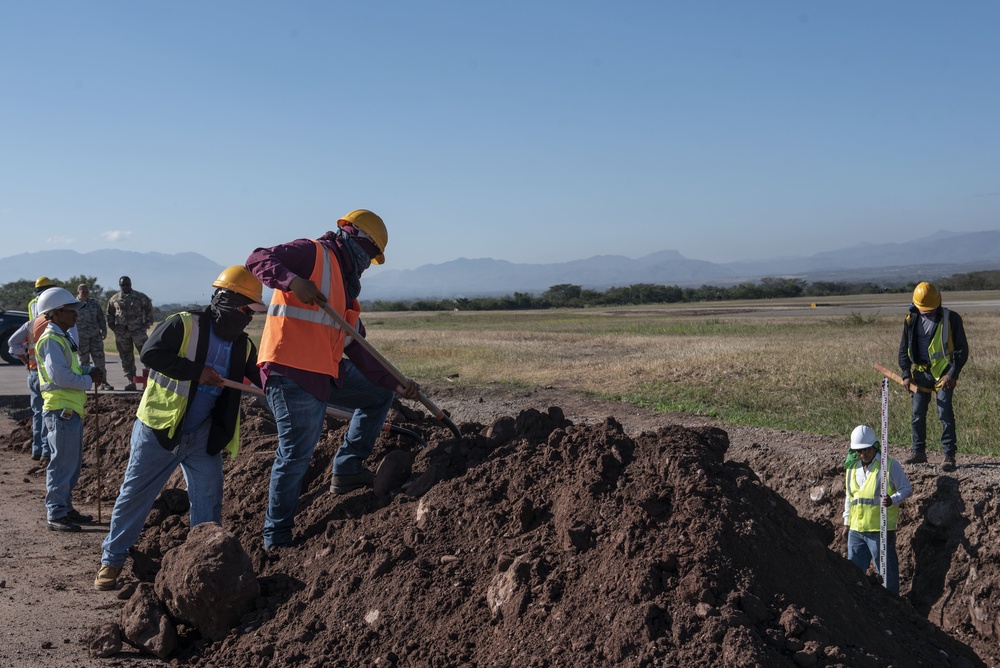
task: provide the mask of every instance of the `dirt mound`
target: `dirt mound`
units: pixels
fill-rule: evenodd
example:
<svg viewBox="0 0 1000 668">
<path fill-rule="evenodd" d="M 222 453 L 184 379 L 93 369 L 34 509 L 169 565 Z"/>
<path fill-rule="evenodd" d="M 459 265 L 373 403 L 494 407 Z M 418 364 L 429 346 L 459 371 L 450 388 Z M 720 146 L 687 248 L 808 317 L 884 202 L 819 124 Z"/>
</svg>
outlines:
<svg viewBox="0 0 1000 668">
<path fill-rule="evenodd" d="M 758 442 L 731 452 L 728 433 L 715 428 L 670 426 L 630 437 L 615 419 L 574 426 L 559 408 L 528 410 L 484 424 L 462 423 L 463 440 L 418 414 L 395 412 L 389 418 L 423 435 L 430 446 L 419 451 L 412 440 L 390 433 L 380 437 L 371 465 L 396 448 L 415 454 L 411 479 L 385 497 L 366 490 L 339 497 L 329 493 L 329 468 L 345 426 L 330 421 L 306 475 L 297 518 L 297 544 L 269 558 L 263 553 L 260 535 L 276 438 L 272 416 L 246 400 L 241 455 L 226 465 L 224 523 L 249 553 L 262 589 L 255 607 L 224 640 L 212 642 L 189 630 L 177 640 L 180 661 L 201 666 L 495 665 L 752 666 L 994 666 L 992 588 L 1000 575 L 992 558 L 997 511 L 992 496 L 974 504 L 971 523 L 960 495 L 944 480 L 903 515 L 899 543 L 903 587 L 913 602 L 893 596 L 831 549 L 843 503 L 841 452 L 802 461 L 778 457 Z M 175 489 L 160 497 L 122 580 L 153 582 L 164 554 L 184 542 L 188 529 L 186 498 Z M 127 460 L 127 445 L 137 397 L 101 397 L 102 486 L 107 517 Z M 84 503 L 95 486 L 96 466 L 89 460 L 78 490 Z M 170 485 L 183 486 L 179 472 Z"/>
</svg>

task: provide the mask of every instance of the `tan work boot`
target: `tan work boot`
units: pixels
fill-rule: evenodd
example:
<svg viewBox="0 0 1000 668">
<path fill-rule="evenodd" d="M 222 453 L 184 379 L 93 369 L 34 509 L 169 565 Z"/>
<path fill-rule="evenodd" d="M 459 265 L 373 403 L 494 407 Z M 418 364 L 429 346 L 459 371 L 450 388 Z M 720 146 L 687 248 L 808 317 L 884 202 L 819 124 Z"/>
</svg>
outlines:
<svg viewBox="0 0 1000 668">
<path fill-rule="evenodd" d="M 122 569 L 118 567 L 102 564 L 94 582 L 94 589 L 104 591 L 112 590 L 116 587 L 118 575 Z"/>
<path fill-rule="evenodd" d="M 955 471 L 957 467 L 956 463 L 956 459 L 954 455 L 945 455 L 941 468 L 945 472 L 951 472 Z"/>
</svg>

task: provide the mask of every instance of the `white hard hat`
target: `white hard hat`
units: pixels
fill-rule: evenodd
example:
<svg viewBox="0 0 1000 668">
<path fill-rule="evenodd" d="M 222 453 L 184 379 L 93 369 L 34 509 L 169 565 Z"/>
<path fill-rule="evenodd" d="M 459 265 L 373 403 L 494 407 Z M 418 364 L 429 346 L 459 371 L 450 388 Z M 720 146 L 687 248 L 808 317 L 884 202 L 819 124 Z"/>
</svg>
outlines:
<svg viewBox="0 0 1000 668">
<path fill-rule="evenodd" d="M 77 307 L 82 303 L 65 288 L 57 287 L 46 290 L 38 299 L 37 306 L 39 314 L 44 314 L 62 307 Z"/>
<path fill-rule="evenodd" d="M 875 433 L 871 428 L 865 425 L 859 425 L 852 431 L 851 438 L 850 449 L 855 450 L 861 450 L 873 446 L 878 443 Z"/>
</svg>

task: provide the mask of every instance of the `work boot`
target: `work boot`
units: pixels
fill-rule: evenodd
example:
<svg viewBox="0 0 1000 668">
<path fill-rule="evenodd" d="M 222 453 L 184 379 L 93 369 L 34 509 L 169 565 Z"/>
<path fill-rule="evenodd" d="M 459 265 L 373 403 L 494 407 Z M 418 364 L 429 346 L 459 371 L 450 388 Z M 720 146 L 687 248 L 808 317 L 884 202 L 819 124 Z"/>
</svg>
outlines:
<svg viewBox="0 0 1000 668">
<path fill-rule="evenodd" d="M 31 458 L 32 458 L 33 461 L 37 461 L 41 460 L 41 454 L 33 454 Z"/>
<path fill-rule="evenodd" d="M 114 387 L 109 384 L 105 382 L 100 385 L 99 388 L 102 391 L 114 391 Z"/>
<path fill-rule="evenodd" d="M 52 531 L 69 532 L 77 532 L 81 531 L 81 526 L 73 522 L 67 517 L 64 517 L 56 519 L 51 519 L 47 521 L 47 528 Z"/>
<path fill-rule="evenodd" d="M 103 591 L 113 590 L 117 584 L 117 578 L 122 569 L 118 567 L 102 564 L 94 582 L 94 589 Z"/>
<path fill-rule="evenodd" d="M 943 462 L 941 466 L 942 471 L 947 472 L 951 472 L 955 471 L 957 467 L 955 455 L 946 455 Z"/>
<path fill-rule="evenodd" d="M 135 383 L 129 383 L 122 389 L 125 391 L 136 391 L 137 389 Z"/>
<path fill-rule="evenodd" d="M 66 516 L 71 521 L 83 524 L 84 523 L 89 523 L 93 521 L 93 516 L 81 513 L 75 509 L 71 509 Z"/>
<path fill-rule="evenodd" d="M 357 474 L 332 475 L 331 492 L 338 495 L 347 493 L 365 487 L 372 487 L 374 482 L 374 472 L 364 468 Z"/>
<path fill-rule="evenodd" d="M 911 456 L 904 460 L 904 464 L 921 464 L 927 462 L 925 451 L 914 451 Z"/>
</svg>

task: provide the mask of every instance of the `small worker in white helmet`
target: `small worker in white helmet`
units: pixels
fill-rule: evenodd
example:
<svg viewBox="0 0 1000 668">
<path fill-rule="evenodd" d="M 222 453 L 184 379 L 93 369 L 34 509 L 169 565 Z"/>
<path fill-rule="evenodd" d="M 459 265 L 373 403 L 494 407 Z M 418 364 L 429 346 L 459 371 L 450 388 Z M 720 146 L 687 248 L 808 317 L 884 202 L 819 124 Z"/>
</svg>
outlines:
<svg viewBox="0 0 1000 668">
<path fill-rule="evenodd" d="M 847 534 L 847 558 L 865 572 L 873 562 L 878 573 L 881 514 L 881 507 L 887 507 L 887 522 L 886 569 L 884 580 L 886 588 L 895 593 L 899 594 L 898 559 L 896 549 L 896 532 L 899 505 L 912 495 L 912 487 L 900 463 L 892 458 L 888 459 L 887 494 L 880 497 L 879 471 L 882 466 L 878 440 L 873 430 L 865 425 L 859 425 L 852 431 L 850 446 L 851 451 L 845 463 L 846 475 L 846 496 L 843 516 Z"/>
</svg>

